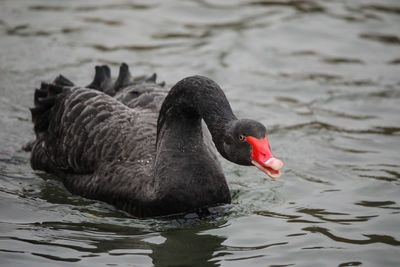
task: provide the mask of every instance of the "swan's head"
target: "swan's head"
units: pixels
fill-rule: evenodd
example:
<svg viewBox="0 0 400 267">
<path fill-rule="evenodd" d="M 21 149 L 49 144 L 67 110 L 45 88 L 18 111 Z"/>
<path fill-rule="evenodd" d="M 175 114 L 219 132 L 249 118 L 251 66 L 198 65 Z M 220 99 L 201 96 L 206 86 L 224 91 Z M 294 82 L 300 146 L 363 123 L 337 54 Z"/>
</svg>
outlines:
<svg viewBox="0 0 400 267">
<path fill-rule="evenodd" d="M 254 165 L 273 179 L 278 178 L 281 174 L 281 170 L 283 166 L 283 162 L 275 157 L 272 153 L 266 131 L 265 127 L 260 123 L 256 121 L 243 119 L 234 122 L 226 134 L 224 146 L 226 157 L 233 162 L 242 165 Z"/>
</svg>

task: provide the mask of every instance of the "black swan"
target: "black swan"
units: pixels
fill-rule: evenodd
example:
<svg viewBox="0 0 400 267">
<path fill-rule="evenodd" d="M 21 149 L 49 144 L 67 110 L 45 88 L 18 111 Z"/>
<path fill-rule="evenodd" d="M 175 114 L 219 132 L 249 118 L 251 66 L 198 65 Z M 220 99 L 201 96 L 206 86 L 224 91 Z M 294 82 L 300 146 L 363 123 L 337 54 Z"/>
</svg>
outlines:
<svg viewBox="0 0 400 267">
<path fill-rule="evenodd" d="M 168 92 L 164 83 L 156 83 L 156 75 L 132 78 L 127 64 L 122 63 L 118 79 L 112 80 L 109 66 L 97 66 L 93 82 L 85 87 L 77 87 L 61 74 L 51 83 L 42 83 L 41 88 L 35 90 L 34 98 L 35 106 L 31 111 L 36 137 L 25 149 L 31 150 L 31 164 L 33 169 L 45 171 L 59 176 L 68 190 L 87 198 L 105 201 L 138 217 L 159 216 L 197 210 L 201 208 L 230 202 L 231 198 L 228 186 L 215 152 L 215 147 L 224 158 L 241 165 L 254 165 L 275 179 L 280 175 L 283 163 L 272 155 L 264 126 L 258 122 L 246 119 L 237 119 L 233 113 L 226 97 L 220 87 L 213 81 L 205 77 L 197 76 L 188 77 L 180 81 Z"/>
</svg>

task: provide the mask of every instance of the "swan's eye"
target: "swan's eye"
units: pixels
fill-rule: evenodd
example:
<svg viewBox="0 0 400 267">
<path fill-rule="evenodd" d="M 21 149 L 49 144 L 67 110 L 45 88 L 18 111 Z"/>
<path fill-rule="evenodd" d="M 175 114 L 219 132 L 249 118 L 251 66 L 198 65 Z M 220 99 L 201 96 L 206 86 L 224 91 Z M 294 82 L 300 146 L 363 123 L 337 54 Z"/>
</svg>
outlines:
<svg viewBox="0 0 400 267">
<path fill-rule="evenodd" d="M 239 135 L 239 139 L 240 141 L 244 141 L 245 140 L 245 136 L 243 135 Z"/>
</svg>

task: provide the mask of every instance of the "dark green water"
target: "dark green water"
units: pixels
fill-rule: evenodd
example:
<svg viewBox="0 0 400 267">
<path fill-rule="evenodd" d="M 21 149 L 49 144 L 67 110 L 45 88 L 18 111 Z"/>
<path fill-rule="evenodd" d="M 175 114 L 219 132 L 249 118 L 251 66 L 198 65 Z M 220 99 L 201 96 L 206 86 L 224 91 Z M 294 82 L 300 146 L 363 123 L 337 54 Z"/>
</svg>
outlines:
<svg viewBox="0 0 400 267">
<path fill-rule="evenodd" d="M 12 1 L 0 1 L 0 266 L 296 266 L 399 266 L 400 257 L 400 2 L 395 0 L 279 1 L 106 1 Z M 216 209 L 216 215 L 201 219 L 196 218 L 191 214 L 174 218 L 141 220 L 132 218 L 108 205 L 71 195 L 54 177 L 32 171 L 29 165 L 29 155 L 20 150 L 21 145 L 33 137 L 28 107 L 32 106 L 33 90 L 43 80 L 50 80 L 61 73 L 79 84 L 87 84 L 91 79 L 96 64 L 110 64 L 115 73 L 120 62 L 127 62 L 137 75 L 155 72 L 170 85 L 188 75 L 201 74 L 216 80 L 225 91 L 237 116 L 261 120 L 269 129 L 272 148 L 286 163 L 285 172 L 280 180 L 273 182 L 255 168 L 241 167 L 222 160 L 233 196 L 233 205 Z"/>
</svg>

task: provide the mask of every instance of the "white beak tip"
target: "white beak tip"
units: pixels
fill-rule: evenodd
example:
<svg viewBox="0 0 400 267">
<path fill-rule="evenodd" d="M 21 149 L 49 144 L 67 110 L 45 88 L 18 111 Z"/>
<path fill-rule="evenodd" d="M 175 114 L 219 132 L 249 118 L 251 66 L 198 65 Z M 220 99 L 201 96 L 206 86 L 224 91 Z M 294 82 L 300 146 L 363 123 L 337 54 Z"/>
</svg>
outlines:
<svg viewBox="0 0 400 267">
<path fill-rule="evenodd" d="M 275 170 L 280 170 L 283 166 L 284 165 L 282 161 L 276 158 L 272 157 L 273 158 L 268 159 L 264 164 L 269 167 Z"/>
</svg>

